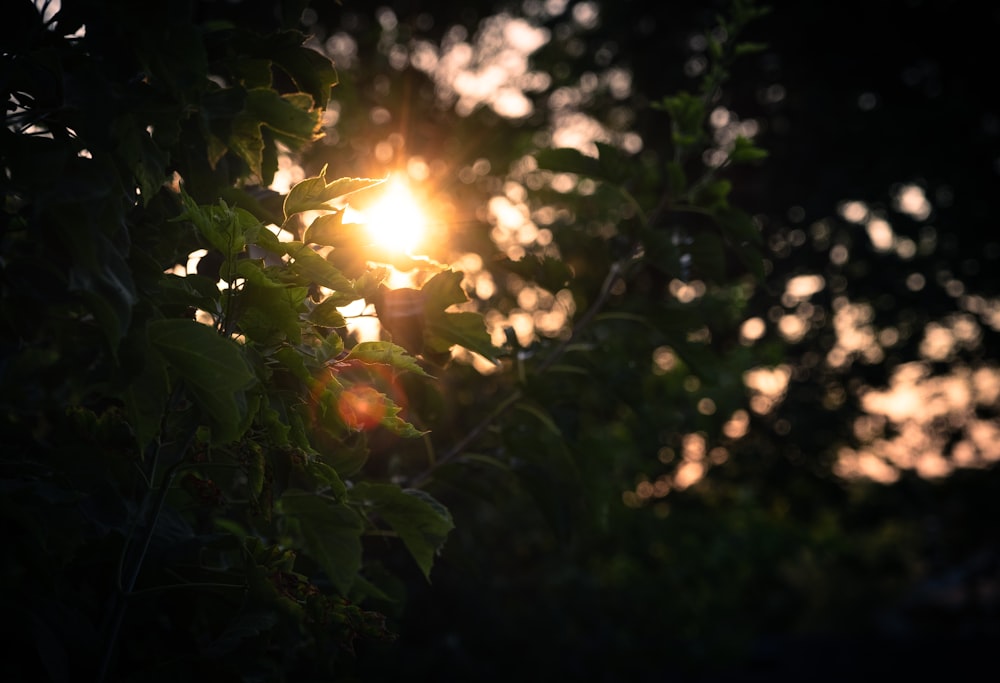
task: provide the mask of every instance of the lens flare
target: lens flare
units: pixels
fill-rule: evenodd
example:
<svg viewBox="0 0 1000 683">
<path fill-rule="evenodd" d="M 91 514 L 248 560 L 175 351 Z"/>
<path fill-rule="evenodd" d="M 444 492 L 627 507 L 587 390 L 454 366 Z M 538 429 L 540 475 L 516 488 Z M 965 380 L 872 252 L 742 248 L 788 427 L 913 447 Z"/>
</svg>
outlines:
<svg viewBox="0 0 1000 683">
<path fill-rule="evenodd" d="M 338 397 L 337 406 L 341 418 L 346 425 L 352 429 L 368 431 L 375 428 L 386 415 L 386 397 L 370 386 L 357 385 L 348 388 Z"/>
</svg>

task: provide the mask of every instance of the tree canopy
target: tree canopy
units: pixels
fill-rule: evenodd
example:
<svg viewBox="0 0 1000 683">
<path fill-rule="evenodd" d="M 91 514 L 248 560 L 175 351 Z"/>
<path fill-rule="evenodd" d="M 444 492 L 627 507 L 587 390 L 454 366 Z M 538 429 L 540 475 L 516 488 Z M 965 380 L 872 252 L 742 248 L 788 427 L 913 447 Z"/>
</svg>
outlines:
<svg viewBox="0 0 1000 683">
<path fill-rule="evenodd" d="M 885 667 L 959 671 L 976 645 L 996 635 L 1000 550 L 995 533 L 1000 394 L 997 237 L 988 229 L 1000 155 L 1000 114 L 968 64 L 1000 19 L 956 23 L 946 3 L 649 3 L 553 0 L 487 4 L 184 0 L 162 5 L 111 0 L 16 1 L 0 31 L 6 113 L 1 145 L 4 222 L 0 240 L 0 441 L 3 445 L 0 513 L 9 532 L 2 591 L 11 680 L 332 680 L 465 679 L 694 680 L 703 677 L 815 679 L 872 658 Z"/>
</svg>

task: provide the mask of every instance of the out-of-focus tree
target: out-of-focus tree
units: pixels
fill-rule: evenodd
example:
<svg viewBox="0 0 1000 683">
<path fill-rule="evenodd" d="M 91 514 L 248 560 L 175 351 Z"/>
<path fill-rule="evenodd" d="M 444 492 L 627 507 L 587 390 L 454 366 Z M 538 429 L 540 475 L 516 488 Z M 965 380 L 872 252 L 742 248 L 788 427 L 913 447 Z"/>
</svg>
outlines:
<svg viewBox="0 0 1000 683">
<path fill-rule="evenodd" d="M 988 531 L 996 423 L 996 241 L 987 233 L 989 184 L 996 181 L 997 113 L 960 57 L 986 42 L 996 18 L 960 27 L 943 3 L 779 6 L 748 28 L 748 40 L 767 46 L 732 63 L 733 76 L 712 109 L 708 129 L 720 147 L 744 134 L 771 152 L 763 166 L 728 169 L 735 204 L 749 208 L 765 236 L 766 278 L 716 306 L 698 277 L 676 277 L 628 289 L 628 306 L 668 289 L 672 302 L 694 301 L 711 335 L 707 348 L 720 356 L 702 363 L 674 336 L 641 353 L 644 332 L 629 326 L 599 339 L 606 363 L 587 369 L 596 395 L 565 378 L 566 394 L 547 394 L 542 402 L 571 441 L 589 503 L 604 502 L 590 536 L 561 545 L 526 531 L 524 498 L 510 493 L 489 510 L 474 502 L 457 514 L 480 522 L 460 527 L 432 596 L 455 610 L 431 621 L 421 607 L 407 614 L 413 639 L 408 655 L 453 665 L 502 664 L 499 642 L 530 650 L 536 660 L 593 671 L 599 658 L 648 670 L 665 642 L 678 660 L 718 655 L 745 636 L 857 632 L 878 639 L 927 634 L 923 610 L 940 618 L 945 585 L 962 596 L 952 617 L 974 636 L 994 627 L 975 614 L 991 604 L 973 588 L 954 588 L 947 575 L 988 582 L 996 549 Z M 637 163 L 665 170 L 671 130 L 652 103 L 684 87 L 694 91 L 713 65 L 713 7 L 584 2 L 529 2 L 483 9 L 386 4 L 372 11 L 348 5 L 316 20 L 317 38 L 354 77 L 356 97 L 384 127 L 369 143 L 382 170 L 412 168 L 450 203 L 439 219 L 456 261 L 491 238 L 509 257 L 536 250 L 567 215 L 582 233 L 588 215 L 577 205 L 565 214 L 565 194 L 539 178 L 529 153 L 556 142 L 593 154 L 596 140 L 630 151 Z M 548 341 L 538 322 L 552 320 L 533 287 L 487 260 L 469 282 L 498 337 L 511 324 L 527 364 Z M 328 150 L 312 149 L 306 166 L 359 154 L 347 135 Z M 477 393 L 461 393 L 456 386 L 454 420 L 477 424 Z M 356 131 L 371 121 L 349 119 L 366 108 L 343 106 L 335 128 Z M 504 594 L 503 606 L 474 599 L 485 584 Z M 569 517 L 583 520 L 556 488 L 549 500 Z M 561 650 L 529 634 L 567 633 Z M 448 494 L 456 503 L 473 494 L 462 479 Z M 584 181 L 574 187 L 597 198 L 601 189 Z M 474 581 L 464 572 L 472 561 L 482 568 Z M 572 265 L 602 263 L 592 252 Z M 442 470 L 430 484 L 444 494 Z M 630 372 L 615 358 L 635 360 Z M 670 310 L 682 330 L 689 321 Z"/>
</svg>

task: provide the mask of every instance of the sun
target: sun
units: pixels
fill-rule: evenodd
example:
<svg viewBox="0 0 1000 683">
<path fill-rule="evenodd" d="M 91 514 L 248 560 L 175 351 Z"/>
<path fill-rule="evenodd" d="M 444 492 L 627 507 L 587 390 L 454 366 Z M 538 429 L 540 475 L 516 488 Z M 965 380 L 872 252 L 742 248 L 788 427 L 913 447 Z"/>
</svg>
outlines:
<svg viewBox="0 0 1000 683">
<path fill-rule="evenodd" d="M 363 210 L 363 222 L 370 236 L 379 247 L 399 253 L 410 254 L 420 245 L 426 230 L 427 220 L 423 210 L 404 181 L 393 178 L 388 181 L 388 185 L 376 202 Z"/>
</svg>

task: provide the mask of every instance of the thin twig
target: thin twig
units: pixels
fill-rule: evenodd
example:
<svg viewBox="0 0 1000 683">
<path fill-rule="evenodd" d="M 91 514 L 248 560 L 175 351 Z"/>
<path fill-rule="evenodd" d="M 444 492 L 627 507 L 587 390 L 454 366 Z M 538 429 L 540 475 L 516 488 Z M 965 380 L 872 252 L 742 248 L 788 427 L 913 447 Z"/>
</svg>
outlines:
<svg viewBox="0 0 1000 683">
<path fill-rule="evenodd" d="M 101 683 L 107 679 L 112 659 L 116 649 L 118 637 L 128 605 L 128 598 L 133 592 L 134 587 L 149 549 L 158 521 L 175 474 L 182 463 L 184 454 L 189 451 L 194 441 L 196 433 L 193 429 L 181 449 L 176 454 L 176 460 L 165 472 L 153 503 L 152 512 L 148 521 L 138 554 L 127 571 L 123 572 L 128 551 L 132 546 L 130 539 L 126 539 L 119 570 L 118 581 L 119 593 L 115 596 L 114 605 L 104 651 L 96 680 Z M 147 494 L 140 509 L 140 517 L 145 514 L 146 504 L 149 499 Z M 150 479 L 155 480 L 155 461 Z"/>
<path fill-rule="evenodd" d="M 574 326 L 572 334 L 566 339 L 560 342 L 541 362 L 535 370 L 539 373 L 544 372 L 554 364 L 579 337 L 581 332 L 590 324 L 606 303 L 621 276 L 626 264 L 634 260 L 634 255 L 612 264 L 595 300 Z M 429 478 L 436 467 L 446 464 L 460 455 L 465 449 L 472 442 L 494 422 L 524 396 L 523 390 L 517 387 L 504 400 L 459 440 L 445 455 L 438 459 L 436 465 L 425 470 L 412 479 L 412 486 L 418 486 Z"/>
<path fill-rule="evenodd" d="M 523 397 L 523 392 L 519 389 L 515 389 L 509 396 L 458 441 L 453 446 L 447 453 L 437 460 L 436 464 L 417 475 L 412 481 L 412 486 L 418 486 L 431 476 L 434 469 L 449 462 L 461 454 L 468 445 L 472 442 L 498 418 L 518 400 Z"/>
<path fill-rule="evenodd" d="M 187 582 L 189 583 L 168 584 L 136 590 L 131 592 L 128 597 L 136 597 L 153 594 L 161 592 L 182 589 L 193 589 L 198 590 L 214 588 L 229 589 L 238 589 L 247 590 L 247 584 L 236 584 L 209 582 Z"/>
</svg>

